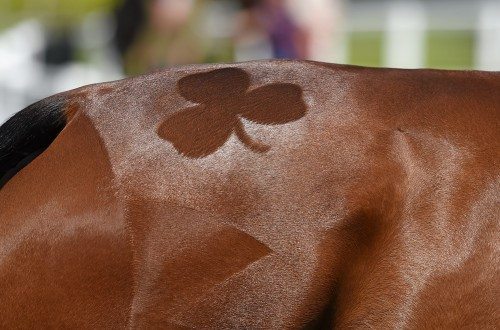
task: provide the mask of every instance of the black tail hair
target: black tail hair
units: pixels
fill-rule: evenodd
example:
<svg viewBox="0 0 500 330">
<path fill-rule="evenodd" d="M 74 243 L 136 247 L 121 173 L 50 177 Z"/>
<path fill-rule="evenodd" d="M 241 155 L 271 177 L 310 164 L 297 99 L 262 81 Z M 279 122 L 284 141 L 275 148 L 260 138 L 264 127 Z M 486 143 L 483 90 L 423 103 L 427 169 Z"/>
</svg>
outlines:
<svg viewBox="0 0 500 330">
<path fill-rule="evenodd" d="M 66 117 L 64 111 L 66 101 L 61 97 L 54 97 L 37 102 L 27 107 L 16 114 L 12 117 L 0 127 L 0 189 L 17 173 L 46 149 L 53 141 L 66 125 Z"/>
</svg>

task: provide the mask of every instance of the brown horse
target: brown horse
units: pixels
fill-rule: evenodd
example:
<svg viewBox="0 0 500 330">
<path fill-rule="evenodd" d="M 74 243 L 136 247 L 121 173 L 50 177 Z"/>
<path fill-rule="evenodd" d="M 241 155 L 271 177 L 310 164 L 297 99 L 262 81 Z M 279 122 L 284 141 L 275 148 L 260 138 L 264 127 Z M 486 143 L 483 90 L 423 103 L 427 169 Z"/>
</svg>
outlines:
<svg viewBox="0 0 500 330">
<path fill-rule="evenodd" d="M 90 86 L 51 97 L 20 112 L 0 128 L 0 220 L 0 328 L 195 328 L 216 329 L 351 328 L 497 328 L 500 324 L 500 166 L 500 73 L 373 69 L 308 62 L 262 61 L 238 64 L 185 66 L 121 81 Z"/>
</svg>

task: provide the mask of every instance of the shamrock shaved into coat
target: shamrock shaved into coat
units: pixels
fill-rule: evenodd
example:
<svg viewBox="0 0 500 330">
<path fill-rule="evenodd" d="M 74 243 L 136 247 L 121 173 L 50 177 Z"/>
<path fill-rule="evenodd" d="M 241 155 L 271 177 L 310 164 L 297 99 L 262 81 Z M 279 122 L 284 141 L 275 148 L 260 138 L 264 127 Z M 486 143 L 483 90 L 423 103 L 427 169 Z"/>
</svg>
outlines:
<svg viewBox="0 0 500 330">
<path fill-rule="evenodd" d="M 274 125 L 283 124 L 297 120 L 304 116 L 306 112 L 306 107 L 302 99 L 302 91 L 299 86 L 292 84 L 278 83 L 265 85 L 248 91 L 250 84 L 249 75 L 243 70 L 236 68 L 225 68 L 187 76 L 181 79 L 178 84 L 178 90 L 183 97 L 200 105 L 181 110 L 167 118 L 160 126 L 158 130 L 160 137 L 171 142 L 181 154 L 191 157 L 204 157 L 214 152 L 222 146 L 233 132 L 245 146 L 256 152 L 267 152 L 271 147 L 253 140 L 246 132 L 241 117 L 259 124 Z"/>
</svg>

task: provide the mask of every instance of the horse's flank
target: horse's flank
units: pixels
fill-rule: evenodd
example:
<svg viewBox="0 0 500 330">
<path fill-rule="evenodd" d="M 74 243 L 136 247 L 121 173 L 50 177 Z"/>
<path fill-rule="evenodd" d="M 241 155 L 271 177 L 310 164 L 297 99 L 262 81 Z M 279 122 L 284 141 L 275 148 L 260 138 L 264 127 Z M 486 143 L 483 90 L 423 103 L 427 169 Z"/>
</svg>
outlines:
<svg viewBox="0 0 500 330">
<path fill-rule="evenodd" d="M 498 301 L 500 189 L 500 77 L 499 73 L 449 71 L 370 69 L 309 62 L 258 61 L 238 64 L 189 66 L 64 93 L 28 108 L 0 129 L 0 176 L 5 184 L 0 191 L 0 326 L 92 327 L 241 328 L 354 327 L 401 328 L 495 328 L 499 323 Z"/>
</svg>

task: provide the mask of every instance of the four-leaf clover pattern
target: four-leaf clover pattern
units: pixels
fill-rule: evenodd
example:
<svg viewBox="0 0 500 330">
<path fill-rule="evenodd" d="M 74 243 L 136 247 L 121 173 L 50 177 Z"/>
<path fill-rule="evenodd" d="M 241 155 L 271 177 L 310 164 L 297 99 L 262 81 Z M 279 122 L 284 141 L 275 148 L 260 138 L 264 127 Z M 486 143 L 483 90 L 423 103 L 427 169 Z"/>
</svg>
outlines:
<svg viewBox="0 0 500 330">
<path fill-rule="evenodd" d="M 170 142 L 180 154 L 193 158 L 200 158 L 210 155 L 223 146 L 233 132 L 239 140 L 252 151 L 263 153 L 269 150 L 269 146 L 253 139 L 246 131 L 241 118 L 260 124 L 271 125 L 283 124 L 298 120 L 306 114 L 306 106 L 302 97 L 302 90 L 298 85 L 287 83 L 277 83 L 269 84 L 250 90 L 250 77 L 244 70 L 236 68 L 224 68 L 207 72 L 192 74 L 180 79 L 177 86 L 179 92 L 184 98 L 197 104 L 197 105 L 183 109 L 166 118 L 159 126 L 158 133 L 161 138 Z"/>
</svg>

